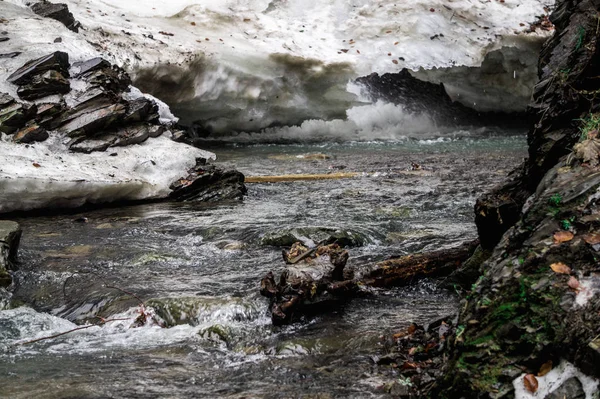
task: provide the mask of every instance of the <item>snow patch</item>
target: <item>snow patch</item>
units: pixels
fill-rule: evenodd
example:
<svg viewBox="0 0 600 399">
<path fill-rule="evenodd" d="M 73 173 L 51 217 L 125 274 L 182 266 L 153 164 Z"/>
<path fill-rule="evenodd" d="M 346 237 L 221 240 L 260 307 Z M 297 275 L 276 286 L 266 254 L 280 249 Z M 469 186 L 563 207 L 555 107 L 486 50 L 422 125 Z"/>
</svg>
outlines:
<svg viewBox="0 0 600 399">
<path fill-rule="evenodd" d="M 511 0 L 499 1 L 444 0 L 380 1 L 358 0 L 295 1 L 267 0 L 177 0 L 166 2 L 155 0 L 126 1 L 118 0 L 64 0 L 84 28 L 78 37 L 55 21 L 40 19 L 28 11 L 21 16 L 7 16 L 11 25 L 16 17 L 21 32 L 33 32 L 21 47 L 32 46 L 33 51 L 67 50 L 75 59 L 88 58 L 93 53 L 99 54 L 131 71 L 137 86 L 167 102 L 186 125 L 200 119 L 212 133 L 234 131 L 256 131 L 270 126 L 300 124 L 304 120 L 341 118 L 356 98 L 344 89 L 348 80 L 373 73 L 398 72 L 403 68 L 429 70 L 434 68 L 479 67 L 490 53 L 500 49 L 513 48 L 527 51 L 540 46 L 550 33 L 543 31 L 530 33 L 526 31 L 539 15 L 546 14 L 545 8 L 553 5 L 555 0 Z M 485 76 L 488 84 L 483 90 L 510 82 L 510 77 L 517 76 L 515 90 L 523 97 L 519 87 L 533 84 L 521 72 L 532 65 L 493 71 L 503 79 Z M 481 79 L 466 80 L 454 90 L 472 104 L 482 90 Z M 514 102 L 504 99 L 487 105 L 514 111 Z M 64 42 L 56 44 L 52 41 L 58 33 Z M 503 60 L 503 64 L 519 66 L 514 60 Z M 7 0 L 14 4 L 25 5 L 25 0 Z M 512 83 L 507 90 L 498 90 L 500 94 L 513 90 Z M 431 80 L 444 79 L 433 73 Z"/>
<path fill-rule="evenodd" d="M 566 381 L 574 377 L 578 378 L 581 383 L 586 394 L 586 399 L 595 399 L 595 395 L 598 391 L 600 385 L 599 381 L 587 376 L 580 371 L 572 364 L 563 360 L 560 364 L 543 377 L 536 377 L 539 385 L 537 392 L 533 394 L 526 390 L 524 383 L 525 374 L 518 377 L 513 381 L 516 399 L 542 399 L 556 390 Z"/>
<path fill-rule="evenodd" d="M 29 145 L 13 144 L 5 134 L 0 141 L 0 213 L 43 208 L 70 207 L 77 207 L 87 203 L 97 203 L 127 200 L 137 200 L 167 197 L 170 192 L 169 185 L 179 178 L 183 177 L 188 169 L 194 166 L 198 157 L 214 159 L 215 154 L 183 144 L 173 142 L 167 133 L 160 137 L 148 140 L 140 145 L 111 148 L 105 153 L 80 154 L 68 152 L 61 136 L 54 134 L 45 142 Z"/>
</svg>

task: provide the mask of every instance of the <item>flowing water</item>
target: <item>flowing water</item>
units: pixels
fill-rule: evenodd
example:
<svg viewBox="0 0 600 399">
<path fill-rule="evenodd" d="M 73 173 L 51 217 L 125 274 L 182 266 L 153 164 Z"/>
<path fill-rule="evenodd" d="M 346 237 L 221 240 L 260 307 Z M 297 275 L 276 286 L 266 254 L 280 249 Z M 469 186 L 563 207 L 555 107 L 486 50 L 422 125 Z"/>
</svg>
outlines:
<svg viewBox="0 0 600 399">
<path fill-rule="evenodd" d="M 353 239 L 348 266 L 356 269 L 389 256 L 447 247 L 475 238 L 472 209 L 476 197 L 499 180 L 526 155 L 524 137 L 482 130 L 439 139 L 305 144 L 228 145 L 214 149 L 222 166 L 237 168 L 248 176 L 298 173 L 357 172 L 361 175 L 352 179 L 251 185 L 245 202 L 214 205 L 160 203 L 95 210 L 77 214 L 43 216 L 20 219 L 24 232 L 12 304 L 20 307 L 0 310 L 0 398 L 190 398 L 194 397 L 273 398 L 387 397 L 371 357 L 384 352 L 385 342 L 381 337 L 407 326 L 411 322 L 426 323 L 453 312 L 457 301 L 454 293 L 439 287 L 439 281 L 426 280 L 404 288 L 374 291 L 367 298 L 357 298 L 325 314 L 308 317 L 293 326 L 273 327 L 267 314 L 267 301 L 258 295 L 259 279 L 270 270 L 282 272 L 281 248 L 273 245 L 287 242 L 295 236 L 310 243 L 330 234 L 346 234 Z M 152 322 L 140 328 L 130 328 L 142 307 L 132 294 L 145 302 L 145 311 L 155 313 L 169 329 Z M 68 331 L 86 323 L 98 323 L 96 316 L 117 320 L 28 345 L 15 344 Z M 411 161 L 423 165 L 421 170 L 411 171 Z"/>
</svg>

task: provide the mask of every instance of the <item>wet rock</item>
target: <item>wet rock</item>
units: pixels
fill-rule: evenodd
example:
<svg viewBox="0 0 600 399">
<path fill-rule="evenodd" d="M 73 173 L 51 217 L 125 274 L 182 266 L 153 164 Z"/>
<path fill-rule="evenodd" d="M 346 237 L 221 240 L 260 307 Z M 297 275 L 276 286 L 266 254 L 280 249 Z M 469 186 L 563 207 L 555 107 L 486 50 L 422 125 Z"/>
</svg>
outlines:
<svg viewBox="0 0 600 399">
<path fill-rule="evenodd" d="M 586 399 L 586 394 L 581 383 L 578 378 L 574 377 L 564 382 L 559 388 L 555 390 L 550 394 L 546 396 L 546 399 L 562 399 L 566 398 L 571 399 Z"/>
<path fill-rule="evenodd" d="M 525 185 L 526 166 L 522 165 L 510 174 L 507 181 L 477 199 L 475 206 L 475 221 L 480 239 L 482 248 L 486 250 L 491 250 L 500 242 L 501 236 L 521 218 L 521 210 L 526 200 L 531 194 L 529 190 Z"/>
<path fill-rule="evenodd" d="M 124 118 L 124 122 L 128 123 L 132 123 L 146 121 L 158 121 L 159 116 L 158 113 L 158 106 L 155 102 L 144 97 L 142 97 L 131 101 L 127 105 L 128 109 L 126 114 Z"/>
<path fill-rule="evenodd" d="M 3 108 L 15 102 L 15 99 L 9 95 L 5 93 L 0 93 L 0 108 Z"/>
<path fill-rule="evenodd" d="M 89 154 L 93 152 L 104 152 L 113 145 L 117 141 L 117 137 L 113 135 L 104 135 L 99 137 L 91 139 L 86 139 L 81 141 L 75 140 L 69 147 L 70 151 L 78 153 L 82 153 Z"/>
<path fill-rule="evenodd" d="M 141 144 L 149 138 L 149 133 L 150 127 L 146 124 L 136 124 L 119 129 L 115 134 L 117 139 L 113 146 L 125 146 L 137 144 Z"/>
<path fill-rule="evenodd" d="M 22 86 L 18 89 L 17 94 L 23 99 L 29 101 L 55 94 L 67 94 L 70 90 L 70 82 L 61 73 L 54 70 L 50 70 L 38 75 L 34 76 L 30 82 Z"/>
<path fill-rule="evenodd" d="M 11 284 L 11 279 L 9 270 L 15 270 L 15 266 L 17 261 L 17 255 L 22 231 L 18 223 L 10 221 L 0 221 L 0 287 L 5 287 Z"/>
<path fill-rule="evenodd" d="M 37 111 L 37 107 L 34 105 L 30 105 L 19 103 L 13 103 L 0 110 L 0 131 L 4 133 L 11 134 L 19 129 L 24 127 L 28 121 L 34 117 Z"/>
<path fill-rule="evenodd" d="M 244 175 L 236 170 L 226 171 L 219 169 L 212 165 L 206 165 L 204 159 L 199 159 L 196 166 L 188 171 L 188 176 L 173 183 L 170 187 L 172 191 L 168 198 L 177 201 L 189 201 L 210 202 L 226 200 L 241 200 L 247 191 L 244 182 Z"/>
<path fill-rule="evenodd" d="M 269 246 L 288 247 L 297 242 L 301 242 L 306 245 L 313 246 L 320 241 L 328 244 L 336 243 L 343 247 L 352 247 L 363 246 L 369 243 L 370 239 L 363 234 L 354 231 L 342 230 L 336 228 L 322 227 L 294 227 L 267 233 L 260 240 L 261 245 Z"/>
<path fill-rule="evenodd" d="M 24 144 L 28 143 L 45 141 L 49 136 L 48 132 L 44 128 L 37 125 L 32 125 L 21 130 L 14 134 L 13 138 L 13 142 L 18 143 Z"/>
<path fill-rule="evenodd" d="M 172 131 L 172 135 L 171 139 L 176 142 L 183 143 L 188 142 L 189 140 L 185 131 L 181 130 L 177 130 L 173 132 Z"/>
<path fill-rule="evenodd" d="M 218 324 L 202 329 L 198 334 L 203 338 L 215 342 L 221 342 L 228 343 L 231 339 L 232 332 L 230 328 L 223 325 Z"/>
<path fill-rule="evenodd" d="M 80 77 L 90 72 L 94 72 L 94 71 L 112 67 L 110 63 L 101 57 L 97 57 L 92 59 L 73 63 L 72 68 L 75 77 Z"/>
<path fill-rule="evenodd" d="M 35 76 L 50 70 L 56 71 L 60 73 L 65 77 L 69 77 L 69 57 L 67 53 L 58 51 L 48 55 L 28 62 L 21 67 L 7 78 L 7 82 L 20 86 L 30 83 Z"/>
<path fill-rule="evenodd" d="M 42 103 L 37 105 L 37 111 L 36 120 L 38 123 L 40 125 L 48 128 L 56 117 L 64 111 L 65 107 L 64 102 L 59 102 L 55 103 Z"/>
<path fill-rule="evenodd" d="M 130 77 L 125 70 L 115 65 L 105 66 L 103 62 L 99 65 L 84 72 L 80 72 L 78 76 L 92 86 L 100 87 L 107 91 L 115 93 L 120 93 L 126 91 L 132 83 Z"/>
<path fill-rule="evenodd" d="M 69 29 L 77 33 L 80 26 L 80 22 L 76 21 L 73 15 L 69 10 L 67 4 L 57 3 L 52 3 L 48 1 L 42 1 L 32 5 L 31 8 L 33 12 L 40 16 L 53 19 L 59 21 Z"/>
<path fill-rule="evenodd" d="M 58 130 L 65 133 L 70 137 L 91 136 L 107 130 L 114 126 L 118 125 L 121 121 L 126 112 L 126 107 L 119 103 L 115 104 L 109 103 L 97 108 L 95 107 L 84 109 L 74 114 L 69 116 L 69 121 L 58 128 Z"/>
</svg>

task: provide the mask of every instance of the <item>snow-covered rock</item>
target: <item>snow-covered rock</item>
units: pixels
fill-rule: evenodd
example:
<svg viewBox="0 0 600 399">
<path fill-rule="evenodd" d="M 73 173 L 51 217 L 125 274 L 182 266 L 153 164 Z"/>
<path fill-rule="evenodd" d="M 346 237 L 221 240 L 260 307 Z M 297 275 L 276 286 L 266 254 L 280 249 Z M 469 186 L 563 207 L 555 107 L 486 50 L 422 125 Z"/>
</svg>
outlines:
<svg viewBox="0 0 600 399">
<path fill-rule="evenodd" d="M 199 121 L 211 131 L 256 130 L 272 125 L 297 124 L 307 119 L 329 119 L 342 116 L 357 98 L 345 89 L 349 79 L 372 73 L 395 72 L 404 67 L 420 72 L 418 76 L 437 81 L 447 81 L 454 97 L 476 107 L 509 111 L 522 110 L 536 76 L 536 51 L 551 32 L 544 31 L 529 32 L 530 26 L 554 0 L 507 0 L 503 1 L 463 0 L 358 0 L 351 2 L 343 0 L 173 0 L 166 2 L 155 0 L 124 1 L 120 0 L 64 0 L 83 27 L 78 40 L 73 34 L 61 31 L 63 44 L 52 43 L 60 27 L 57 21 L 44 21 L 24 15 L 17 17 L 20 29 L 34 29 L 38 35 L 28 40 L 34 49 L 40 46 L 68 46 L 82 54 L 100 53 L 129 71 L 140 88 L 167 102 L 184 123 Z M 493 66 L 480 73 L 469 68 L 481 66 L 490 54 Z M 23 5 L 26 0 L 6 0 L 11 3 Z"/>
</svg>

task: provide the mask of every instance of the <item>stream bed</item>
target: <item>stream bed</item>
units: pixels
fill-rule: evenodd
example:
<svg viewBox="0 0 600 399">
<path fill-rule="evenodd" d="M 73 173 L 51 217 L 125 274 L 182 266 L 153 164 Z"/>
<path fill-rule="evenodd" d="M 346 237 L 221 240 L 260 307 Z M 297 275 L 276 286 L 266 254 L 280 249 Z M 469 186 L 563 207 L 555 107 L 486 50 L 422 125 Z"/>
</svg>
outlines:
<svg viewBox="0 0 600 399">
<path fill-rule="evenodd" d="M 20 307 L 0 309 L 0 398 L 370 398 L 389 397 L 381 387 L 385 382 L 371 359 L 385 351 L 384 336 L 415 322 L 423 324 L 453 313 L 458 301 L 454 292 L 439 287 L 440 281 L 425 280 L 408 287 L 374 291 L 370 297 L 355 299 L 325 314 L 309 317 L 291 326 L 273 327 L 267 312 L 268 301 L 258 293 L 260 279 L 271 269 L 278 275 L 283 269 L 281 247 L 297 238 L 311 244 L 331 234 L 341 234 L 351 240 L 349 267 L 359 270 L 364 265 L 393 256 L 454 246 L 476 237 L 472 211 L 476 197 L 505 177 L 526 155 L 525 136 L 485 130 L 441 138 L 369 142 L 291 144 L 229 145 L 214 148 L 220 166 L 238 169 L 248 176 L 340 172 L 359 172 L 360 176 L 348 179 L 248 185 L 248 196 L 243 202 L 218 204 L 162 203 L 107 208 L 83 212 L 17 219 L 24 231 L 12 302 Z M 152 322 L 140 328 L 130 328 L 140 311 L 140 299 L 169 329 Z M 114 321 L 28 345 L 15 344 L 68 331 L 89 322 L 98 323 L 98 316 Z M 422 166 L 414 171 L 411 163 Z"/>
</svg>

